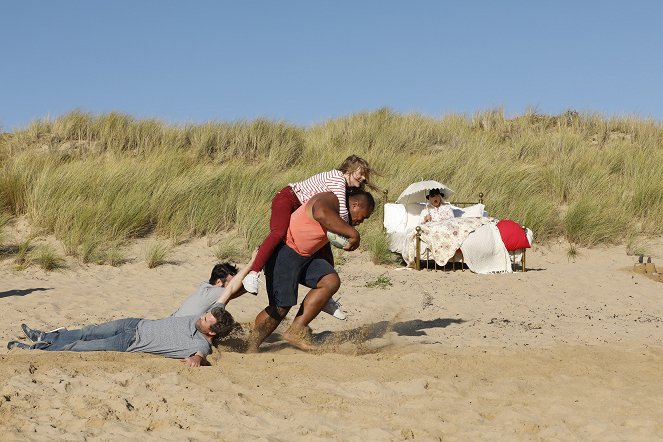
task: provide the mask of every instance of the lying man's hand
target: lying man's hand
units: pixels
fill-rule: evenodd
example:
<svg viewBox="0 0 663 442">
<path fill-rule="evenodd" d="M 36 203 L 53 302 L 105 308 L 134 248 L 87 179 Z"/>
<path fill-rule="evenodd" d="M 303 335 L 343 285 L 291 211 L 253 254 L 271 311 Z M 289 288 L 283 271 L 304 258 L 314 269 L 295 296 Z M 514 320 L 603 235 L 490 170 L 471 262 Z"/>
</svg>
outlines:
<svg viewBox="0 0 663 442">
<path fill-rule="evenodd" d="M 202 365 L 204 358 L 204 357 L 197 354 L 195 354 L 191 356 L 186 358 L 183 362 L 190 367 L 198 367 Z"/>
</svg>

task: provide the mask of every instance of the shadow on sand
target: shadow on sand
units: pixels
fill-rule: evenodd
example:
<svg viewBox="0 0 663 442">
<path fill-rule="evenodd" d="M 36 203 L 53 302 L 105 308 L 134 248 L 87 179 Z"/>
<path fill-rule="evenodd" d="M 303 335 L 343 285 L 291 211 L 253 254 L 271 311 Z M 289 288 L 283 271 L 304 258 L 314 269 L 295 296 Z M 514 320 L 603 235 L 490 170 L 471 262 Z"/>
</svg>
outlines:
<svg viewBox="0 0 663 442">
<path fill-rule="evenodd" d="M 36 291 L 45 291 L 53 289 L 51 288 L 32 288 L 28 289 L 25 289 L 11 290 L 3 292 L 0 292 L 0 298 L 3 298 L 13 296 L 23 296 L 27 295 Z"/>
<path fill-rule="evenodd" d="M 426 329 L 437 328 L 445 328 L 452 324 L 460 324 L 466 321 L 461 319 L 441 318 L 431 320 L 412 320 L 400 322 L 390 321 L 383 321 L 348 330 L 335 332 L 329 331 L 324 331 L 313 335 L 314 342 L 317 344 L 333 343 L 338 345 L 347 342 L 351 342 L 356 344 L 383 337 L 389 332 L 394 332 L 401 336 L 422 336 L 426 335 Z"/>
<path fill-rule="evenodd" d="M 320 352 L 335 352 L 344 344 L 349 343 L 354 349 L 354 353 L 363 354 L 379 351 L 379 348 L 371 349 L 364 344 L 375 339 L 382 338 L 390 332 L 394 332 L 400 336 L 409 336 L 414 337 L 427 335 L 426 330 L 436 328 L 445 328 L 452 324 L 461 324 L 467 321 L 462 319 L 442 318 L 431 320 L 421 320 L 417 319 L 399 322 L 395 318 L 391 321 L 382 321 L 347 330 L 335 331 L 324 331 L 312 334 L 312 340 L 319 348 Z M 268 337 L 260 348 L 260 352 L 272 352 L 293 348 L 290 344 L 282 340 L 277 332 Z M 238 336 L 222 341 L 221 345 L 225 351 L 244 352 L 246 348 L 246 341 Z"/>
</svg>

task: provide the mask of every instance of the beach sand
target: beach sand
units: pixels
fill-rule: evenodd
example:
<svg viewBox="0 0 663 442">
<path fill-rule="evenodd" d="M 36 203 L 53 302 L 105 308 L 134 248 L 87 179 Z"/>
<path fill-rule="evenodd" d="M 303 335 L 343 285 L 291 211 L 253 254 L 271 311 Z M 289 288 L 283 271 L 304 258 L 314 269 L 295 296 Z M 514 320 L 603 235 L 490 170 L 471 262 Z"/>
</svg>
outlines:
<svg viewBox="0 0 663 442">
<path fill-rule="evenodd" d="M 134 260 L 119 267 L 80 264 L 70 260 L 67 269 L 48 273 L 36 267 L 14 272 L 11 260 L 0 261 L 1 346 L 0 355 L 0 440 L 236 440 L 662 440 L 663 433 L 663 283 L 632 271 L 636 258 L 627 255 L 623 246 L 580 249 L 575 261 L 568 258 L 565 244 L 537 246 L 527 253 L 528 272 L 480 276 L 469 272 L 420 271 L 373 265 L 367 253 L 346 253 L 338 271 L 343 282 L 339 294 L 349 319 L 342 322 L 322 313 L 311 325 L 321 351 L 311 354 L 295 350 L 279 338 L 279 329 L 258 354 L 244 354 L 227 345 L 212 353 L 210 367 L 188 368 L 181 362 L 151 355 L 107 353 L 53 353 L 4 349 L 7 340 L 24 339 L 19 326 L 23 322 L 38 328 L 73 327 L 125 317 L 161 318 L 170 314 L 205 279 L 216 260 L 204 237 L 176 246 L 171 263 L 149 270 L 139 256 L 146 242 L 137 242 L 133 249 Z M 237 321 L 248 324 L 266 304 L 264 283 L 258 296 L 246 295 L 228 304 Z M 663 267 L 663 238 L 650 244 L 653 261 Z M 371 284 L 381 277 L 386 286 Z"/>
</svg>

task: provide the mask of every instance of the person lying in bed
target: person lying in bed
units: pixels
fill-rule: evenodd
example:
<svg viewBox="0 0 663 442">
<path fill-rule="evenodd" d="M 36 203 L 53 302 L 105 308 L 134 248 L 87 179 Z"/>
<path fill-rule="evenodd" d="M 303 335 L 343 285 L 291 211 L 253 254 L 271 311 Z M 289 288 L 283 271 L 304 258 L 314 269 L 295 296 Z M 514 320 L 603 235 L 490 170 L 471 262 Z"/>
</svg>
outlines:
<svg viewBox="0 0 663 442">
<path fill-rule="evenodd" d="M 420 215 L 420 223 L 423 224 L 429 222 L 438 222 L 454 218 L 454 214 L 450 205 L 443 200 L 443 193 L 438 189 L 431 189 L 429 193 L 426 197 L 430 202 L 430 206 L 427 205 L 422 211 Z"/>
</svg>

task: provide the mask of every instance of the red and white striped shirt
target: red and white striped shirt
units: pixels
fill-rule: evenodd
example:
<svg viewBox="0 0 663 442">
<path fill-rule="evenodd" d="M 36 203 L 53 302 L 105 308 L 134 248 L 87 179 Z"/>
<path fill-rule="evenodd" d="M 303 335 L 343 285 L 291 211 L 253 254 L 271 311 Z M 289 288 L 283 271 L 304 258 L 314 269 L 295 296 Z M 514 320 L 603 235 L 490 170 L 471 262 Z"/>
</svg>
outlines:
<svg viewBox="0 0 663 442">
<path fill-rule="evenodd" d="M 310 198 L 319 193 L 328 192 L 333 192 L 338 199 L 339 203 L 339 215 L 344 221 L 349 222 L 348 212 L 346 202 L 346 181 L 342 171 L 335 170 L 319 173 L 303 181 L 289 184 L 289 185 L 303 206 Z"/>
</svg>

